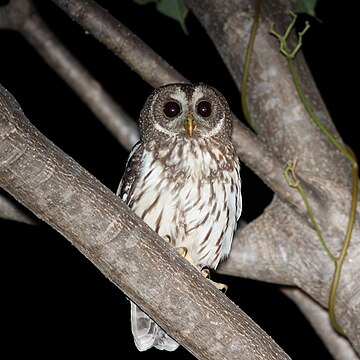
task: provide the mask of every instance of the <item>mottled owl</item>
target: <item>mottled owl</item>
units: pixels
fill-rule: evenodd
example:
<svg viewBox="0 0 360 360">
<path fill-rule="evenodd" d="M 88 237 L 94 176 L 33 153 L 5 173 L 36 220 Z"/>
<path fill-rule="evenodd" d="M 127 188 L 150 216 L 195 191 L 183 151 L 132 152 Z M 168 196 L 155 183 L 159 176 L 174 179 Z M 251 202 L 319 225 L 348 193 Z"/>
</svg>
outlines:
<svg viewBox="0 0 360 360">
<path fill-rule="evenodd" d="M 181 84 L 167 84 L 154 90 L 146 101 L 140 114 L 139 123 L 141 141 L 136 144 L 131 152 L 121 181 L 117 193 L 139 217 L 145 221 L 151 228 L 175 247 L 186 249 L 187 259 L 201 271 L 204 267 L 215 269 L 219 262 L 228 256 L 242 208 L 240 168 L 239 160 L 231 141 L 232 125 L 232 115 L 226 100 L 218 90 L 204 84 Z M 154 347 L 163 350 L 174 351 L 179 344 L 133 303 L 131 303 L 131 315 L 132 331 L 136 347 L 141 351 Z"/>
</svg>

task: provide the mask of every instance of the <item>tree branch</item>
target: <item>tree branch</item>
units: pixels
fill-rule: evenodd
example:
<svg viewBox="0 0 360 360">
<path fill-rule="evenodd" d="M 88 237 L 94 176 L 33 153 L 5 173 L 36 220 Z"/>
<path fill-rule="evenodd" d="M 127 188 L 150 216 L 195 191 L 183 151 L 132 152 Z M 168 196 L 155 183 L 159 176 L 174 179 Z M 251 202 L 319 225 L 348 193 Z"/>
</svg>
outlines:
<svg viewBox="0 0 360 360">
<path fill-rule="evenodd" d="M 310 322 L 312 326 L 326 345 L 329 351 L 336 360 L 358 360 L 359 358 L 349 343 L 344 337 L 333 331 L 333 329 L 329 321 L 328 312 L 322 307 L 299 289 L 284 287 L 281 291 L 295 303 Z"/>
<path fill-rule="evenodd" d="M 115 195 L 41 134 L 25 117 L 19 105 L 7 91 L 1 87 L 0 104 L 0 185 L 20 202 L 57 230 L 91 261 L 133 301 L 143 309 L 152 317 L 171 335 L 199 359 L 290 359 L 279 346 L 233 303 L 209 282 L 168 244 L 164 241 L 144 223 Z"/>
<path fill-rule="evenodd" d="M 113 17 L 104 9 L 92 1 L 88 0 L 81 1 L 77 0 L 51 0 L 57 5 L 68 15 L 98 40 L 105 45 L 124 61 L 145 80 L 154 87 L 160 86 L 169 83 L 189 81 L 175 70 L 164 60 L 128 29 Z M 278 161 L 266 145 L 260 140 L 234 116 L 233 135 L 233 142 L 240 157 L 268 186 L 282 198 L 297 208 L 300 213 L 306 215 L 301 198 L 296 191 L 290 191 L 282 174 L 284 164 Z M 308 185 L 304 184 L 304 188 L 312 188 Z M 318 206 L 315 201 L 314 207 Z"/>
<path fill-rule="evenodd" d="M 276 283 L 286 285 L 296 286 L 312 297 L 326 309 L 328 304 L 328 298 L 333 272 L 333 264 L 327 255 L 311 225 L 307 223 L 290 207 L 275 197 L 273 201 L 261 216 L 236 233 L 231 252 L 227 261 L 221 263 L 217 271 L 226 274 Z M 344 264 L 339 288 L 337 293 L 335 310 L 337 318 L 354 348 L 359 352 L 360 296 L 360 287 L 358 286 L 360 269 L 360 247 L 359 243 L 360 235 L 359 225 L 358 224 Z"/>
<path fill-rule="evenodd" d="M 140 39 L 105 10 L 93 1 L 89 0 L 80 1 L 58 0 L 52 0 L 57 5 L 68 15 L 85 29 L 99 41 L 111 50 L 141 76 L 146 81 L 154 87 L 158 87 L 167 83 L 180 82 L 189 82 L 185 78 L 144 43 Z"/>
<path fill-rule="evenodd" d="M 0 29 L 12 29 L 18 31 L 38 52 L 48 64 L 70 87 L 82 100 L 101 121 L 110 132 L 120 143 L 123 147 L 129 151 L 139 138 L 138 125 L 129 116 L 111 97 L 92 76 L 74 57 L 61 43 L 41 19 L 31 1 L 27 0 L 11 0 L 9 4 L 0 8 Z"/>
<path fill-rule="evenodd" d="M 351 174 L 350 167 L 347 161 L 319 131 L 307 113 L 294 86 L 294 82 L 290 74 L 288 63 L 280 51 L 278 42 L 269 32 L 271 20 L 281 32 L 285 31 L 291 19 L 289 15 L 293 5 L 291 1 L 284 2 L 278 1 L 262 1 L 261 18 L 257 32 L 252 53 L 248 82 L 248 94 L 247 99 L 249 110 L 253 119 L 259 138 L 268 145 L 272 152 L 284 165 L 296 155 L 300 157 L 298 168 L 298 173 L 310 184 L 319 179 L 326 179 L 330 181 L 336 181 L 337 185 L 348 189 L 351 185 L 351 177 L 345 176 L 338 178 L 336 173 Z M 254 7 L 254 0 L 230 0 L 206 2 L 199 0 L 185 0 L 187 4 L 205 29 L 231 73 L 236 84 L 240 87 L 249 36 L 249 29 L 253 21 Z M 297 69 L 302 88 L 313 109 L 327 128 L 336 138 L 340 138 L 333 124 L 306 63 L 300 52 L 296 58 Z M 323 165 L 315 172 L 310 164 L 318 164 L 320 160 Z M 292 36 L 292 41 L 297 42 L 297 36 Z"/>
<path fill-rule="evenodd" d="M 291 116 L 297 126 L 289 125 L 286 117 L 283 113 L 276 115 L 276 111 L 284 111 L 287 105 L 275 106 L 276 110 L 273 114 L 265 105 L 279 95 L 289 97 L 290 91 L 278 94 L 278 89 L 283 89 L 284 83 L 272 75 L 265 80 L 262 76 L 278 74 L 285 70 L 278 71 L 273 74 L 265 73 L 269 68 L 269 63 L 261 64 L 261 58 L 268 59 L 270 53 L 271 63 L 279 64 L 285 69 L 284 61 L 275 50 L 267 45 L 272 43 L 264 25 L 257 40 L 257 49 L 262 49 L 256 55 L 252 66 L 262 69 L 258 74 L 255 70 L 250 78 L 250 110 L 254 113 L 260 136 L 256 137 L 236 120 L 233 140 L 240 156 L 282 199 L 295 207 L 298 213 L 304 216 L 297 222 L 298 226 L 305 227 L 306 237 L 302 238 L 302 232 L 291 220 L 295 217 L 290 206 L 282 209 L 286 213 L 273 212 L 274 223 L 267 222 L 267 226 L 261 228 L 249 227 L 237 236 L 233 249 L 241 248 L 247 252 L 237 251 L 238 256 L 232 254 L 228 262 L 230 268 L 237 267 L 242 273 L 251 272 L 249 267 L 243 267 L 245 256 L 261 256 L 263 266 L 279 266 L 283 254 L 287 255 L 288 248 L 286 243 L 290 229 L 293 229 L 292 234 L 293 243 L 303 239 L 303 264 L 310 274 L 318 266 L 323 266 L 311 252 L 315 238 L 305 221 L 306 215 L 302 202 L 296 191 L 288 188 L 282 174 L 282 168 L 289 156 L 303 149 L 307 150 L 301 159 L 307 160 L 301 163 L 300 172 L 309 183 L 303 182 L 313 207 L 330 240 L 331 246 L 337 249 L 344 227 L 344 218 L 349 200 L 348 185 L 348 177 L 338 175 L 348 172 L 348 167 L 342 158 L 326 145 L 320 149 L 321 157 L 328 154 L 333 164 L 318 172 L 307 164 L 317 164 L 312 155 L 318 155 L 319 138 L 317 134 L 310 145 L 299 140 L 302 136 L 294 137 L 298 130 L 306 135 L 314 130 L 312 126 L 308 124 L 301 130 L 304 114 L 292 99 L 290 108 L 295 109 Z M 80 1 L 53 0 L 100 40 L 119 54 L 140 74 L 155 87 L 164 83 L 182 81 L 178 74 L 153 52 L 102 9 L 92 2 Z M 188 2 L 214 40 L 235 78 L 238 83 L 241 76 L 244 47 L 248 42 L 240 39 L 246 39 L 249 19 L 249 4 L 244 0 L 242 8 L 237 1 L 215 1 L 210 4 L 193 0 Z M 301 81 L 309 86 L 308 93 L 316 107 L 316 111 L 325 114 L 323 105 L 306 66 L 300 61 L 303 73 Z M 344 322 L 354 346 L 360 346 L 357 325 L 349 314 L 346 305 L 341 307 L 338 313 Z M 346 300 L 339 305 L 350 304 L 350 314 L 359 314 L 358 292 L 356 288 L 341 290 L 341 297 Z M 344 269 L 344 273 L 351 274 L 356 270 L 356 260 L 359 256 L 358 241 L 348 250 L 351 255 Z M 319 276 L 315 276 L 313 287 L 306 290 L 318 297 L 324 303 L 327 290 L 317 287 L 317 280 L 322 279 L 323 274 L 319 272 Z M 250 248 L 242 247 L 241 243 L 248 234 L 248 239 L 257 238 L 253 233 L 260 235 L 256 244 L 258 251 L 252 253 Z M 277 21 L 287 16 L 283 9 L 280 13 L 274 5 L 266 15 Z M 274 84 L 275 92 L 261 93 L 259 84 Z M 266 242 L 274 257 L 270 259 L 264 258 L 261 246 Z M 346 277 L 343 283 L 351 286 L 357 278 Z M 293 282 L 299 281 L 294 271 L 286 277 Z M 287 87 L 291 90 L 291 78 L 283 78 Z M 358 223 L 352 237 L 359 239 Z M 332 122 L 326 117 L 322 116 L 333 132 Z M 219 9 L 209 11 L 209 6 L 221 7 L 222 16 Z M 282 214 L 289 219 L 285 224 L 281 224 Z M 283 275 L 289 264 L 285 262 L 282 269 Z M 204 15 L 210 12 L 216 16 L 207 16 L 207 22 Z M 282 239 L 282 243 L 273 240 L 278 236 Z M 337 190 L 336 197 L 333 193 L 334 182 Z M 334 171 L 334 165 L 343 169 Z M 108 23 L 111 28 L 101 26 Z M 261 223 L 261 217 L 254 225 Z M 326 265 L 326 275 L 330 274 Z M 271 234 L 269 243 L 267 234 Z M 282 134 L 281 129 L 287 130 Z"/>
<path fill-rule="evenodd" d="M 27 224 L 34 225 L 35 223 L 34 219 L 33 219 L 20 208 L 18 203 L 15 203 L 9 199 L 9 197 L 2 193 L 2 190 L 0 193 L 0 218 L 10 220 L 22 222 Z"/>
</svg>

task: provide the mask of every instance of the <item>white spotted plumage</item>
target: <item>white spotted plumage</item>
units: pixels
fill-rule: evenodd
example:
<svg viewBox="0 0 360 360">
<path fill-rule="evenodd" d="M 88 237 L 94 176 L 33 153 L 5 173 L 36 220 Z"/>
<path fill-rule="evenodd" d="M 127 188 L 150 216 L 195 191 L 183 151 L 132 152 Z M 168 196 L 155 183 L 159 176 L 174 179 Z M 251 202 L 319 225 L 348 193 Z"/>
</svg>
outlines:
<svg viewBox="0 0 360 360">
<path fill-rule="evenodd" d="M 221 260 L 227 257 L 230 251 L 233 237 L 242 208 L 240 170 L 239 162 L 230 140 L 231 132 L 231 117 L 226 101 L 217 91 L 202 84 L 193 85 L 173 84 L 158 89 L 148 98 L 140 117 L 141 143 L 137 144 L 130 155 L 123 178 L 119 186 L 118 193 L 134 212 L 162 237 L 167 236 L 175 247 L 186 247 L 195 266 L 200 270 L 204 267 L 216 268 Z M 132 303 L 131 307 L 132 319 L 132 330 L 136 345 L 140 351 L 146 350 L 152 346 L 169 351 L 177 349 L 177 343 L 139 309 Z M 161 112 L 165 103 L 171 101 L 177 101 L 183 110 L 178 119 L 168 119 Z M 196 111 L 196 105 L 205 100 L 210 103 L 213 117 L 200 118 Z M 196 125 L 193 136 L 189 136 L 183 125 L 184 119 L 190 111 L 194 116 Z"/>
</svg>

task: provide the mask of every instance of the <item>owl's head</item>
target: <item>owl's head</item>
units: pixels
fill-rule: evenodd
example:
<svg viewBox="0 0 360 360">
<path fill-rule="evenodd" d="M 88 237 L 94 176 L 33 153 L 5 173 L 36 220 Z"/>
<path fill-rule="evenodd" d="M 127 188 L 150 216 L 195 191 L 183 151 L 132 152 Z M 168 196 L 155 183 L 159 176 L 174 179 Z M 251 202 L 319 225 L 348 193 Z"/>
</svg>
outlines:
<svg viewBox="0 0 360 360">
<path fill-rule="evenodd" d="M 145 103 L 140 115 L 139 123 L 142 142 L 146 144 L 151 141 L 160 141 L 169 138 L 173 141 L 187 139 L 207 138 L 228 139 L 231 137 L 232 124 L 232 116 L 228 104 L 223 95 L 213 88 L 202 83 L 196 84 L 182 84 L 171 84 L 160 87 L 154 90 Z"/>
</svg>

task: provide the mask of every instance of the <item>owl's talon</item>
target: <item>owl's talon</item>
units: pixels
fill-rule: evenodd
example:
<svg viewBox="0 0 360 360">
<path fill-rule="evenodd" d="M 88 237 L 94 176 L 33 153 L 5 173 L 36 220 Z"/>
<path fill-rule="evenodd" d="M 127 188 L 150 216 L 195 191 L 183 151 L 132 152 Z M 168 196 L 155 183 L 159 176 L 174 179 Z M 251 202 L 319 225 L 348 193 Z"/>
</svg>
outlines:
<svg viewBox="0 0 360 360">
<path fill-rule="evenodd" d="M 185 258 L 190 262 L 193 263 L 191 257 L 188 253 L 188 249 L 185 247 L 177 247 L 175 248 L 178 253 Z M 169 235 L 165 235 L 163 238 L 165 242 L 171 244 L 171 239 Z"/>
<path fill-rule="evenodd" d="M 176 250 L 181 256 L 186 257 L 186 256 L 188 252 L 187 248 L 185 247 L 177 247 Z"/>
<path fill-rule="evenodd" d="M 201 270 L 201 274 L 212 283 L 215 287 L 221 291 L 221 292 L 226 293 L 228 286 L 224 284 L 215 282 L 211 280 L 210 279 L 210 270 L 206 268 L 205 268 Z M 178 253 L 189 261 L 193 264 L 194 264 L 192 260 L 188 255 L 188 249 L 185 247 L 177 247 L 175 248 Z M 170 243 L 170 236 L 166 235 L 162 238 L 167 242 Z"/>
<path fill-rule="evenodd" d="M 210 270 L 206 268 L 205 268 L 201 270 L 202 275 L 212 283 L 215 287 L 221 291 L 221 292 L 226 293 L 228 286 L 222 283 L 218 283 L 211 280 L 210 277 Z"/>
<path fill-rule="evenodd" d="M 176 250 L 181 256 L 186 257 L 188 252 L 187 248 L 185 247 L 177 247 L 175 248 Z M 169 235 L 165 235 L 163 238 L 165 242 L 169 243 L 170 245 L 171 243 L 171 239 Z"/>
<path fill-rule="evenodd" d="M 202 269 L 201 272 L 204 277 L 208 279 L 210 279 L 210 270 L 206 268 L 204 269 Z"/>
<path fill-rule="evenodd" d="M 217 283 L 212 281 L 216 288 L 220 290 L 221 292 L 225 294 L 227 292 L 228 288 L 228 286 L 222 283 Z"/>
</svg>

